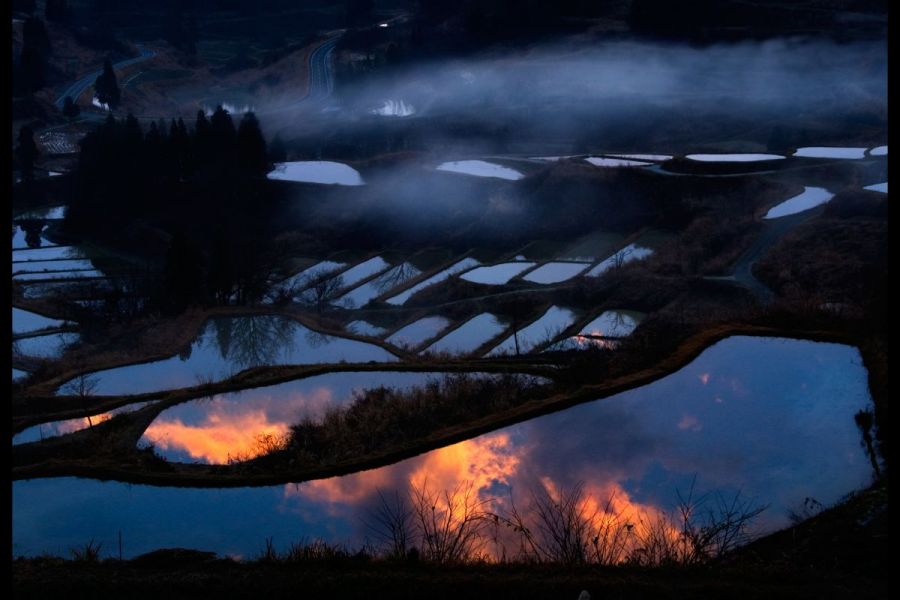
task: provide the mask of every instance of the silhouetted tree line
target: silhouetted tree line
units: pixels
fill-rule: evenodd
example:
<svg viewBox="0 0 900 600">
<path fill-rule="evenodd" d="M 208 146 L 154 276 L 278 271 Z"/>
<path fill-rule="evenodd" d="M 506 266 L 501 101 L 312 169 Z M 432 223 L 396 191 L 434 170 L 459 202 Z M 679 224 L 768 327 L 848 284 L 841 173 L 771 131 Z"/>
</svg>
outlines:
<svg viewBox="0 0 900 600">
<path fill-rule="evenodd" d="M 244 114 L 236 128 L 230 113 L 219 107 L 209 118 L 201 111 L 191 129 L 181 118 L 141 125 L 133 115 L 118 120 L 111 114 L 102 126 L 84 137 L 74 180 L 74 187 L 65 227 L 113 241 L 124 241 L 120 232 L 146 221 L 172 235 L 160 280 L 159 307 L 166 311 L 179 311 L 193 304 L 244 303 L 258 299 L 265 291 L 271 248 L 266 222 L 268 201 L 264 183 L 272 162 L 258 121 L 252 113 Z"/>
<path fill-rule="evenodd" d="M 17 144 L 15 150 L 15 157 L 17 165 L 21 172 L 22 180 L 29 181 L 33 179 L 33 171 L 35 163 L 40 154 L 34 139 L 34 131 L 27 125 L 20 128 L 17 139 Z"/>
<path fill-rule="evenodd" d="M 108 105 L 112 109 L 118 107 L 121 97 L 121 92 L 119 88 L 117 79 L 111 61 L 105 60 L 103 69 L 101 73 L 96 79 L 94 85 L 95 96 L 100 103 Z"/>
<path fill-rule="evenodd" d="M 66 96 L 64 100 L 63 115 L 70 119 L 76 118 L 80 113 L 80 107 L 76 104 L 74 102 L 71 96 Z"/>
<path fill-rule="evenodd" d="M 278 249 L 262 231 L 249 231 L 245 228 L 232 227 L 229 233 L 221 232 L 213 236 L 211 240 L 194 239 L 181 230 L 175 231 L 167 251 L 160 283 L 151 297 L 149 307 L 168 314 L 178 313 L 191 306 L 247 304 L 261 300 L 268 289 L 267 277 L 279 254 Z"/>
<path fill-rule="evenodd" d="M 32 93 L 44 87 L 47 82 L 48 61 L 52 51 L 50 40 L 44 22 L 36 16 L 31 16 L 24 21 L 22 50 L 19 56 L 15 80 L 15 91 L 19 93 Z"/>
<path fill-rule="evenodd" d="M 252 113 L 245 114 L 236 129 L 230 114 L 219 106 L 209 119 L 202 111 L 198 113 L 193 129 L 189 129 L 182 118 L 152 122 L 145 130 L 134 116 L 130 114 L 123 120 L 110 115 L 103 125 L 83 138 L 76 172 L 78 187 L 71 214 L 89 219 L 101 214 L 118 213 L 135 216 L 146 212 L 141 205 L 141 192 L 153 186 L 154 197 L 148 201 L 157 205 L 165 200 L 156 196 L 158 186 L 188 181 L 202 184 L 214 193 L 226 193 L 232 184 L 262 178 L 271 169 L 267 146 L 258 121 Z"/>
</svg>

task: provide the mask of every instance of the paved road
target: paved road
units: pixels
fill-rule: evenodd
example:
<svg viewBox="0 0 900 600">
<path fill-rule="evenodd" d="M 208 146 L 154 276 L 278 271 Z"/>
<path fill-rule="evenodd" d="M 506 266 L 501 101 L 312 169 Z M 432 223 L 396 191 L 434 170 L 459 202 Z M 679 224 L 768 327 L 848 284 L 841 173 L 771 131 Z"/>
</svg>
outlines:
<svg viewBox="0 0 900 600">
<path fill-rule="evenodd" d="M 319 99 L 328 97 L 332 93 L 334 85 L 334 76 L 332 62 L 333 52 L 341 34 L 327 40 L 312 52 L 309 59 L 309 65 L 310 81 L 307 99 Z"/>
<path fill-rule="evenodd" d="M 307 95 L 299 100 L 276 107 L 257 111 L 260 116 L 275 114 L 294 109 L 307 102 L 324 100 L 331 95 L 334 85 L 334 72 L 332 62 L 333 52 L 338 41 L 343 34 L 343 30 L 328 39 L 311 52 L 308 60 L 309 84 Z"/>
<path fill-rule="evenodd" d="M 309 88 L 306 97 L 293 103 L 274 109 L 268 110 L 261 114 L 278 112 L 295 107 L 302 102 L 310 100 L 321 100 L 330 96 L 334 87 L 334 71 L 332 63 L 334 49 L 343 32 L 340 32 L 325 41 L 310 54 L 309 61 Z M 58 93 L 54 104 L 61 110 L 64 105 L 65 98 L 70 96 L 74 101 L 93 84 L 102 72 L 102 68 L 87 74 Z M 156 56 L 156 51 L 137 45 L 140 52 L 138 56 L 118 62 L 113 64 L 114 69 L 119 70 Z"/>
<path fill-rule="evenodd" d="M 102 72 L 102 68 L 88 74 L 81 78 L 59 93 L 54 103 L 60 109 L 63 109 L 65 98 L 70 96 L 74 101 L 89 87 L 93 85 Z M 137 45 L 140 52 L 138 56 L 112 64 L 114 69 L 122 69 L 126 67 L 146 60 L 155 56 L 156 52 Z"/>
<path fill-rule="evenodd" d="M 801 224 L 821 214 L 824 209 L 824 205 L 820 205 L 814 208 L 795 214 L 771 220 L 764 221 L 764 229 L 749 248 L 737 259 L 733 272 L 729 275 L 721 277 L 705 277 L 710 280 L 731 281 L 747 288 L 762 304 L 769 304 L 774 298 L 774 292 L 765 284 L 754 276 L 752 270 L 755 263 L 765 255 L 768 250 L 786 234 Z"/>
</svg>

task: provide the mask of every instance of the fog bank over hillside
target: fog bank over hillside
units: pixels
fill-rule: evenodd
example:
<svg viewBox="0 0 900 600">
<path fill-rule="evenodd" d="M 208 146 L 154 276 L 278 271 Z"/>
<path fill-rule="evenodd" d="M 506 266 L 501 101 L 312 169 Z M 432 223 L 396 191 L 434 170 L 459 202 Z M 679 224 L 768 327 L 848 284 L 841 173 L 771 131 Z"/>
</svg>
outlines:
<svg viewBox="0 0 900 600">
<path fill-rule="evenodd" d="M 393 68 L 369 79 L 366 83 L 347 86 L 338 81 L 334 95 L 323 105 L 308 103 L 294 110 L 274 112 L 266 117 L 276 128 L 307 125 L 312 113 L 327 116 L 331 122 L 365 124 L 422 118 L 466 118 L 553 131 L 556 137 L 563 132 L 576 132 L 588 123 L 613 122 L 641 110 L 646 116 L 687 115 L 709 112 L 744 118 L 757 118 L 786 113 L 801 119 L 813 112 L 820 118 L 829 116 L 843 118 L 866 114 L 869 126 L 886 120 L 886 44 L 882 42 L 840 43 L 784 39 L 698 48 L 679 44 L 613 42 L 582 49 L 543 47 L 522 52 Z M 287 98 L 262 99 L 258 108 L 265 114 L 269 107 L 285 106 Z M 391 104 L 405 107 L 400 113 L 383 109 Z"/>
</svg>

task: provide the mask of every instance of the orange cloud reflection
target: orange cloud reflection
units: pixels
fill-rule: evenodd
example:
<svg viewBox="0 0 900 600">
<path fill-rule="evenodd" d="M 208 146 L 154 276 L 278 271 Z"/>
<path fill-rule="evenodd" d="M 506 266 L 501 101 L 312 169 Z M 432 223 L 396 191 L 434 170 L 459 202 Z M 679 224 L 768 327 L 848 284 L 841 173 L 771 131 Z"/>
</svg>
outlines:
<svg viewBox="0 0 900 600">
<path fill-rule="evenodd" d="M 291 424 L 306 418 L 318 420 L 335 401 L 332 390 L 326 387 L 321 387 L 305 392 L 286 393 L 274 396 L 270 393 L 251 390 L 238 397 L 217 396 L 209 403 L 202 422 L 198 424 L 185 424 L 182 419 L 174 416 L 167 418 L 165 412 L 148 427 L 143 438 L 164 450 L 170 449 L 184 451 L 193 459 L 212 464 L 224 464 L 231 461 L 248 460 L 272 450 L 271 445 L 260 442 L 261 438 L 269 436 L 276 442 L 286 438 Z"/>
<path fill-rule="evenodd" d="M 605 560 L 616 563 L 624 562 L 640 553 L 649 537 L 662 536 L 674 548 L 682 539 L 677 516 L 666 512 L 657 506 L 633 500 L 621 484 L 615 481 L 591 481 L 584 485 L 581 499 L 577 506 L 579 512 L 586 520 L 591 532 L 589 537 L 597 536 L 595 540 L 603 550 Z M 542 477 L 540 483 L 554 502 L 559 503 L 561 499 L 561 490 L 555 481 L 549 477 Z M 531 523 L 533 528 L 538 523 Z"/>
<path fill-rule="evenodd" d="M 404 491 L 425 486 L 431 490 L 452 490 L 462 483 L 471 482 L 474 490 L 479 491 L 487 488 L 496 483 L 508 483 L 519 465 L 521 450 L 517 454 L 508 434 L 498 433 L 462 442 L 430 452 L 422 456 L 388 467 L 362 472 L 347 476 L 307 482 L 298 486 L 285 485 L 285 497 L 296 496 L 322 503 L 357 505 L 375 496 L 379 488 L 383 490 L 394 488 Z"/>
<path fill-rule="evenodd" d="M 579 349 L 583 349 L 592 346 L 599 348 L 615 349 L 620 342 L 616 339 L 604 339 L 603 336 L 608 335 L 598 328 L 594 328 L 590 333 L 583 333 L 575 335 L 570 338 L 577 345 Z"/>
<path fill-rule="evenodd" d="M 702 425 L 697 417 L 692 415 L 684 415 L 678 423 L 676 427 L 680 430 L 701 431 L 702 429 Z"/>
<path fill-rule="evenodd" d="M 172 449 L 185 451 L 194 459 L 198 459 L 211 464 L 225 464 L 231 459 L 249 459 L 264 453 L 265 449 L 260 447 L 257 440 L 262 435 L 271 435 L 279 440 L 288 434 L 289 424 L 284 422 L 270 422 L 265 411 L 257 410 L 238 415 L 231 415 L 215 412 L 209 414 L 204 422 L 198 425 L 186 425 L 180 419 L 168 420 L 156 419 L 145 432 L 143 437 L 162 449 Z"/>
<path fill-rule="evenodd" d="M 535 476 L 528 458 L 528 445 L 516 446 L 507 432 L 499 432 L 452 445 L 391 466 L 341 477 L 284 486 L 284 497 L 301 501 L 300 510 L 313 519 L 323 511 L 335 518 L 364 518 L 379 489 L 387 494 L 397 490 L 402 496 L 418 490 L 428 493 L 458 492 L 469 486 L 478 495 L 479 509 L 503 516 L 511 514 L 507 494 L 495 486 L 501 484 L 515 490 L 515 502 L 533 531 L 540 529 L 530 491 L 543 488 L 557 504 L 564 493 L 571 493 L 572 474 L 547 473 Z M 634 501 L 619 481 L 624 475 L 611 476 L 598 466 L 597 472 L 588 471 L 576 475 L 585 482 L 579 505 L 580 513 L 589 519 L 591 531 L 601 539 L 605 536 L 611 550 L 604 560 L 621 563 L 638 552 L 648 535 L 660 536 L 676 544 L 680 536 L 677 521 L 656 505 Z M 492 533 L 493 541 L 478 548 L 484 558 L 497 560 L 514 554 L 523 542 L 513 529 L 502 527 Z M 320 505 L 315 509 L 303 506 L 302 501 L 311 501 Z M 522 469 L 528 463 L 531 469 Z M 458 496 L 453 502 L 462 502 Z"/>
<path fill-rule="evenodd" d="M 415 488 L 420 488 L 426 485 L 430 488 L 440 490 L 452 490 L 461 484 L 467 482 L 471 483 L 474 490 L 481 491 L 497 483 L 508 484 L 511 477 L 515 475 L 520 462 L 523 449 L 514 447 L 508 433 L 497 433 L 458 443 L 426 454 L 420 464 L 409 474 L 408 483 Z"/>
<path fill-rule="evenodd" d="M 93 425 L 95 426 L 112 418 L 113 413 L 108 412 L 95 415 L 90 417 L 71 419 L 59 422 L 54 426 L 58 435 L 63 435 L 85 429 Z"/>
</svg>

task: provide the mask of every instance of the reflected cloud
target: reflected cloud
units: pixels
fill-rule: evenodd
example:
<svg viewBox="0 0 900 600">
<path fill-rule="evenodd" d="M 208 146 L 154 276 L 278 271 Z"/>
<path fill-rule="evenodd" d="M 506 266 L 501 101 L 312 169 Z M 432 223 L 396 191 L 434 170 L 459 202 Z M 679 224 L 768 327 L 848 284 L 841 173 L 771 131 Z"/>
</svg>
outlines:
<svg viewBox="0 0 900 600">
<path fill-rule="evenodd" d="M 784 344 L 761 338 L 737 338 L 723 340 L 682 371 L 645 387 L 520 424 L 373 471 L 286 488 L 285 495 L 310 510 L 309 501 L 330 512 L 359 519 L 377 503 L 377 489 L 394 490 L 406 495 L 417 489 L 442 492 L 454 490 L 468 483 L 490 510 L 504 512 L 511 493 L 518 507 L 529 508 L 531 491 L 540 488 L 553 495 L 584 482 L 585 510 L 601 519 L 626 518 L 644 527 L 657 522 L 676 507 L 675 490 L 687 491 L 695 474 L 699 480 L 698 494 L 719 491 L 731 495 L 742 489 L 747 495 L 783 504 L 798 494 L 839 488 L 845 491 L 865 482 L 865 462 L 856 443 L 850 415 L 856 406 L 803 404 L 804 409 L 834 413 L 825 429 L 799 435 L 799 431 L 824 425 L 822 418 L 813 419 L 784 411 L 784 398 L 800 388 L 789 383 L 801 379 L 809 383 L 804 394 L 838 396 L 841 386 L 865 388 L 865 371 L 855 367 L 836 382 L 824 382 L 813 373 L 857 351 L 843 346 L 796 341 Z M 848 451 L 824 456 L 807 442 L 811 437 L 834 440 Z M 785 525 L 783 515 L 771 510 L 763 516 L 765 528 Z M 832 464 L 827 473 L 842 473 L 845 482 L 837 486 L 832 476 L 823 476 L 823 460 Z M 782 411 L 777 423 L 770 422 L 771 411 Z M 810 360 L 812 354 L 823 358 L 822 362 Z"/>
<path fill-rule="evenodd" d="M 14 540 L 28 555 L 80 543 L 92 536 L 114 544 L 117 528 L 127 524 L 140 544 L 167 547 L 199 543 L 214 551 L 255 554 L 265 536 L 278 536 L 280 544 L 317 537 L 356 548 L 367 540 L 365 519 L 378 504 L 378 490 L 403 495 L 418 486 L 449 493 L 468 481 L 486 511 L 508 514 L 510 494 L 523 512 L 533 504 L 532 490 L 559 498 L 584 482 L 580 506 L 597 524 L 638 532 L 675 510 L 678 490 L 686 493 L 696 475 L 695 497 L 718 492 L 728 499 L 740 490 L 742 497 L 771 507 L 760 516 L 759 529 L 770 531 L 789 525 L 788 511 L 808 496 L 826 505 L 871 482 L 871 467 L 860 442 L 853 416 L 869 403 L 867 376 L 856 348 L 834 344 L 734 336 L 715 344 L 682 370 L 643 387 L 527 421 L 379 469 L 297 485 L 227 490 L 161 488 L 73 479 L 19 481 L 14 484 Z M 206 403 L 194 414 L 161 415 L 168 426 L 168 440 L 179 440 L 195 454 L 226 461 L 222 448 L 247 440 L 247 434 L 290 421 L 290 405 L 305 402 L 307 407 L 328 405 L 319 388 L 331 389 L 331 402 L 342 402 L 355 387 L 377 384 L 409 385 L 422 382 L 422 374 L 339 373 L 243 393 L 240 411 L 224 402 Z M 496 547 L 484 546 L 492 557 L 516 552 L 516 541 L 501 533 Z M 206 426 L 218 429 L 215 435 L 198 431 Z M 683 434 L 702 424 L 702 434 Z M 705 385 L 699 376 L 715 373 Z"/>
<path fill-rule="evenodd" d="M 269 421 L 264 411 L 254 411 L 245 414 L 224 416 L 216 413 L 210 414 L 204 422 L 198 425 L 186 424 L 179 419 L 169 420 L 158 419 L 147 428 L 142 439 L 146 440 L 162 450 L 173 450 L 185 452 L 193 459 L 212 464 L 224 464 L 236 459 L 249 459 L 265 453 L 258 441 L 260 436 L 272 436 L 276 439 L 281 439 L 289 432 L 289 424 Z"/>
<path fill-rule="evenodd" d="M 339 477 L 303 483 L 298 486 L 291 484 L 285 485 L 284 494 L 286 498 L 295 497 L 328 505 L 367 504 L 375 500 L 379 488 L 390 488 L 408 490 L 414 489 L 451 490 L 466 482 L 472 483 L 474 490 L 488 498 L 491 490 L 495 490 L 498 485 L 507 486 L 516 472 L 526 448 L 514 446 L 509 433 L 499 433 L 480 437 L 435 450 L 420 457 L 391 466 L 344 477 Z"/>
<path fill-rule="evenodd" d="M 677 428 L 680 430 L 688 430 L 696 432 L 701 431 L 703 427 L 696 416 L 689 415 L 685 415 L 677 424 Z"/>
<path fill-rule="evenodd" d="M 417 488 L 429 487 L 439 490 L 451 490 L 463 483 L 469 482 L 480 495 L 494 489 L 499 485 L 509 485 L 511 480 L 516 474 L 520 463 L 528 449 L 521 447 L 517 448 L 512 442 L 510 434 L 505 432 L 480 437 L 453 445 L 427 454 L 417 468 L 410 473 L 408 480 L 411 486 Z"/>
<path fill-rule="evenodd" d="M 224 464 L 232 460 L 247 460 L 266 453 L 272 449 L 272 443 L 282 439 L 289 433 L 290 426 L 306 418 L 321 419 L 327 407 L 335 403 L 332 390 L 326 387 L 319 387 L 307 392 L 289 392 L 283 395 L 250 390 L 246 395 L 238 393 L 215 396 L 211 399 L 189 402 L 164 411 L 145 431 L 141 441 L 152 443 L 160 450 L 174 452 L 173 460 L 182 452 L 192 459 L 212 464 Z"/>
<path fill-rule="evenodd" d="M 423 385 L 445 374 L 425 372 L 339 372 L 310 377 L 270 386 L 217 395 L 207 399 L 191 400 L 166 409 L 149 425 L 141 439 L 142 444 L 153 443 L 164 458 L 175 461 L 188 460 L 217 464 L 250 459 L 278 448 L 277 442 L 289 434 L 291 426 L 306 420 L 320 423 L 328 410 L 351 403 L 362 390 L 383 387 L 401 390 Z"/>
<path fill-rule="evenodd" d="M 293 340 L 296 324 L 289 319 L 270 316 L 251 316 L 238 319 L 216 319 L 209 325 L 215 332 L 219 353 L 223 360 L 233 362 L 235 371 L 279 362 L 279 356 L 289 356 L 294 346 Z"/>
<path fill-rule="evenodd" d="M 395 361 L 396 357 L 376 345 L 315 332 L 287 317 L 267 315 L 210 319 L 204 326 L 200 335 L 177 355 L 166 359 L 99 371 L 95 374 L 98 380 L 97 395 L 136 394 L 196 385 L 199 378 L 218 381 L 244 369 L 266 365 L 295 364 L 313 364 L 344 361 L 349 362 Z"/>
</svg>

